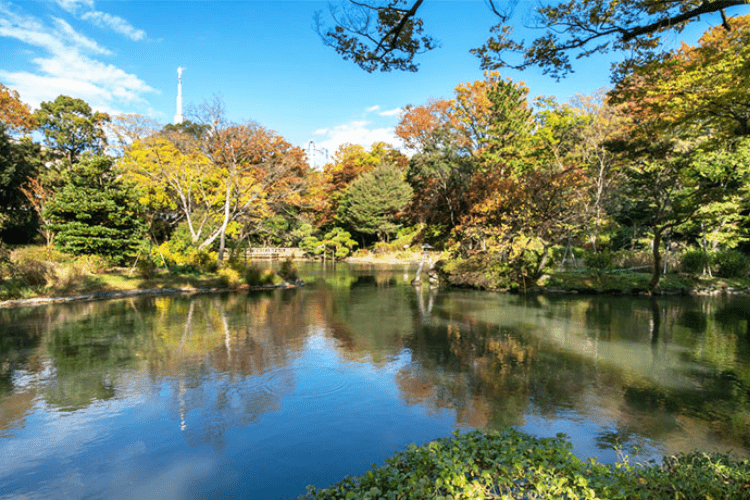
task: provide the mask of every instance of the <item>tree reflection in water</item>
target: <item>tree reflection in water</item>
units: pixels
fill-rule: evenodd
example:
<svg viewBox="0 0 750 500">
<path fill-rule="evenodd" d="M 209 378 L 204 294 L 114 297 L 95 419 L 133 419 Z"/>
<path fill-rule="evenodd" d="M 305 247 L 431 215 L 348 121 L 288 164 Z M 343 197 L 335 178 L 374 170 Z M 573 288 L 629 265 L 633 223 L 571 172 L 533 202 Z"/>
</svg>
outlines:
<svg viewBox="0 0 750 500">
<path fill-rule="evenodd" d="M 300 486 L 289 487 L 300 494 L 308 481 L 339 481 L 323 472 L 311 479 L 307 470 L 335 471 L 348 460 L 362 460 L 365 468 L 409 443 L 450 431 L 451 427 L 499 427 L 511 424 L 541 434 L 568 431 L 584 453 L 612 453 L 613 446 L 629 452 L 650 447 L 667 454 L 697 448 L 745 453 L 750 447 L 750 335 L 748 298 L 700 299 L 662 299 L 631 297 L 524 297 L 480 292 L 412 287 L 405 270 L 340 266 L 303 272 L 307 288 L 247 294 L 151 298 L 0 311 L 0 447 L 13 447 L 16 435 L 43 431 L 45 416 L 68 414 L 81 425 L 96 411 L 132 406 L 149 418 L 122 417 L 123 425 L 153 425 L 153 438 L 143 438 L 140 447 L 128 445 L 145 464 L 158 464 L 160 449 L 148 439 L 161 439 L 174 456 L 206 447 L 220 466 L 254 478 L 299 476 Z M 239 490 L 247 496 L 258 492 L 247 478 Z M 35 457 L 23 466 L 39 475 Z M 219 494 L 219 475 L 208 491 Z M 108 431 L 114 435 L 132 432 L 125 427 Z M 53 469 L 62 457 L 46 457 Z M 102 426 L 121 422 L 112 415 Z"/>
</svg>

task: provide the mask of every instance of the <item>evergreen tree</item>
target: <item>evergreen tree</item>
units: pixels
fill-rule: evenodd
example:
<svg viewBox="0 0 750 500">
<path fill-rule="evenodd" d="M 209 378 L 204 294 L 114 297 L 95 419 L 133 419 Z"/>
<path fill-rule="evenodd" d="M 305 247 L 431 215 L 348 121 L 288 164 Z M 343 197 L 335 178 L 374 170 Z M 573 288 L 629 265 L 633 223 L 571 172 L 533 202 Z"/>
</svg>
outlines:
<svg viewBox="0 0 750 500">
<path fill-rule="evenodd" d="M 412 199 L 412 189 L 404 179 L 403 173 L 392 164 L 382 163 L 372 171 L 362 174 L 354 180 L 348 189 L 337 211 L 337 216 L 341 222 L 350 226 L 358 232 L 370 235 L 377 235 L 380 240 L 388 240 L 391 234 L 395 233 L 400 226 L 396 221 L 396 216 Z"/>
<path fill-rule="evenodd" d="M 56 192 L 45 209 L 45 215 L 52 223 L 52 229 L 56 234 L 54 242 L 61 250 L 75 254 L 96 254 L 108 257 L 118 264 L 128 255 L 132 255 L 141 242 L 146 232 L 146 227 L 139 217 L 138 206 L 135 196 L 131 194 L 130 188 L 119 180 L 113 171 L 113 159 L 104 156 L 83 156 L 80 162 L 72 165 L 66 173 L 66 184 Z"/>
<path fill-rule="evenodd" d="M 89 104 L 82 100 L 61 95 L 51 102 L 42 102 L 34 116 L 44 137 L 46 145 L 54 150 L 58 151 L 70 162 L 75 162 L 83 152 L 101 153 L 106 145 L 106 136 L 102 126 L 111 119 L 107 113 L 93 112 Z"/>
<path fill-rule="evenodd" d="M 39 147 L 28 138 L 17 140 L 13 139 L 7 132 L 6 126 L 0 123 L 0 236 L 6 243 L 27 243 L 34 238 L 38 224 L 38 218 L 20 188 L 27 182 L 28 178 L 36 175 L 39 165 Z"/>
</svg>

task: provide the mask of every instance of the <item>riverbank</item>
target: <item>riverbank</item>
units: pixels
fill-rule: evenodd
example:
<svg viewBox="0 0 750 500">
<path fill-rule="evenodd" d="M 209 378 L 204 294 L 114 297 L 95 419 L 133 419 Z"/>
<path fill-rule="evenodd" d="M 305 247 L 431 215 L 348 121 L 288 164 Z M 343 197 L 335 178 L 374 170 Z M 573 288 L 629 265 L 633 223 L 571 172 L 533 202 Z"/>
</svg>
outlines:
<svg viewBox="0 0 750 500">
<path fill-rule="evenodd" d="M 584 270 L 556 271 L 545 274 L 538 281 L 520 285 L 516 284 L 509 285 L 505 276 L 497 272 L 493 272 L 490 264 L 479 259 L 461 261 L 443 262 L 437 264 L 442 284 L 449 286 L 495 291 L 536 294 L 627 295 L 666 296 L 701 296 L 741 294 L 750 294 L 750 278 L 724 278 L 712 276 L 672 272 L 664 275 L 655 289 L 650 288 L 651 273 L 644 270 L 622 270 L 594 271 Z"/>
<path fill-rule="evenodd" d="M 525 288 L 504 286 L 502 278 L 487 267 L 478 262 L 444 263 L 439 252 L 423 252 L 404 251 L 395 253 L 359 253 L 346 259 L 346 263 L 376 265 L 407 265 L 417 267 L 423 260 L 428 269 L 437 263 L 442 285 L 446 286 L 493 291 L 538 294 L 685 296 L 697 295 L 704 296 L 741 294 L 750 294 L 750 279 L 733 279 L 672 273 L 665 275 L 657 289 L 649 290 L 650 273 L 630 271 L 593 272 L 587 271 L 559 271 L 545 275 L 536 283 L 531 283 Z M 0 301 L 1 308 L 87 301 L 109 300 L 141 296 L 184 295 L 290 288 L 297 285 L 285 282 L 256 286 L 240 285 L 227 287 L 219 274 L 175 274 L 163 273 L 147 278 L 134 276 L 131 269 L 113 268 L 102 272 L 82 275 L 67 280 L 60 286 L 26 290 L 23 296 Z"/>
<path fill-rule="evenodd" d="M 122 290 L 105 290 L 91 293 L 46 297 L 38 297 L 0 301 L 0 308 L 6 308 L 64 303 L 97 301 L 149 296 L 174 295 L 196 295 L 214 293 L 262 291 L 283 288 L 295 288 L 301 285 L 285 282 L 281 284 L 254 286 L 242 285 L 234 287 L 161 288 Z"/>
</svg>

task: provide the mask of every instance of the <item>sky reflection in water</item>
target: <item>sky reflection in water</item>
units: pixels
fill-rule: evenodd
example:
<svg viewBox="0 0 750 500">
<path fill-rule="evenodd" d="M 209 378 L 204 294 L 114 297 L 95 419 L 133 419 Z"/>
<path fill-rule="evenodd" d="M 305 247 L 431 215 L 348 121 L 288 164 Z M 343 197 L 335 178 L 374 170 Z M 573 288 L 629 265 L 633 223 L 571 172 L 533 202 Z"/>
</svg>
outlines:
<svg viewBox="0 0 750 500">
<path fill-rule="evenodd" d="M 0 498 L 261 498 L 296 497 L 309 484 L 324 486 L 349 474 L 358 475 L 408 445 L 446 435 L 456 428 L 516 426 L 536 435 L 568 434 L 577 454 L 611 462 L 618 458 L 615 446 L 640 459 L 695 448 L 746 453 L 750 442 L 748 336 L 747 298 L 658 300 L 638 298 L 528 298 L 480 292 L 414 289 L 402 271 L 338 266 L 336 270 L 310 267 L 304 271 L 309 285 L 301 290 L 188 298 L 157 298 L 0 311 Z"/>
</svg>

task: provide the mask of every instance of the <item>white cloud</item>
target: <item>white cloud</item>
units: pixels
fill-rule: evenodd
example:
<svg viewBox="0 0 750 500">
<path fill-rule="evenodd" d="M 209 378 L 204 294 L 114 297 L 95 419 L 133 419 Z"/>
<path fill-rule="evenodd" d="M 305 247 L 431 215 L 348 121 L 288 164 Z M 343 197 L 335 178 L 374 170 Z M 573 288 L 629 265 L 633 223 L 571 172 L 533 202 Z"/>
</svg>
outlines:
<svg viewBox="0 0 750 500">
<path fill-rule="evenodd" d="M 86 20 L 101 28 L 111 30 L 134 41 L 141 41 L 146 39 L 146 34 L 143 30 L 133 27 L 127 20 L 122 17 L 95 10 L 94 0 L 54 0 L 60 7 L 71 14 L 78 15 L 81 10 L 84 13 L 79 16 L 81 20 Z"/>
<path fill-rule="evenodd" d="M 53 18 L 51 26 L 43 24 L 39 19 L 12 11 L 0 3 L 0 37 L 12 38 L 36 49 L 30 61 L 38 68 L 33 72 L 0 70 L 0 81 L 18 91 L 24 101 L 35 108 L 43 101 L 52 100 L 61 94 L 86 100 L 93 108 L 103 111 L 115 112 L 118 104 L 144 103 L 143 94 L 156 91 L 136 76 L 115 66 L 98 60 L 93 57 L 113 55 L 110 51 L 93 40 L 77 32 L 72 26 L 62 19 Z M 69 5 L 78 5 L 82 2 L 68 2 Z"/>
<path fill-rule="evenodd" d="M 391 127 L 371 128 L 373 122 L 362 120 L 356 120 L 327 129 L 321 129 L 316 131 L 316 135 L 324 135 L 324 139 L 318 142 L 318 147 L 326 148 L 332 155 L 342 144 L 358 144 L 368 148 L 375 142 L 385 142 L 400 148 L 402 144 L 400 139 L 394 135 L 394 129 Z"/>
<path fill-rule="evenodd" d="M 396 116 L 400 114 L 402 110 L 401 108 L 395 108 L 395 109 L 384 111 L 377 113 L 381 116 L 385 116 L 389 117 L 392 116 Z"/>
<path fill-rule="evenodd" d="M 366 112 L 370 113 L 371 112 L 377 111 L 381 108 L 380 107 L 379 105 L 375 105 L 366 109 Z"/>
<path fill-rule="evenodd" d="M 82 14 L 81 19 L 87 20 L 102 28 L 108 28 L 115 32 L 124 36 L 134 41 L 140 41 L 146 39 L 146 34 L 143 30 L 135 28 L 126 20 L 121 17 L 98 11 L 90 11 Z"/>
<path fill-rule="evenodd" d="M 101 47 L 94 41 L 74 31 L 70 25 L 61 19 L 53 18 L 55 29 L 44 26 L 38 19 L 14 13 L 0 4 L 0 37 L 14 38 L 24 43 L 44 49 L 54 53 L 62 53 L 68 50 L 82 50 L 96 54 L 107 55 L 111 53 L 105 48 Z"/>
<path fill-rule="evenodd" d="M 94 0 L 55 0 L 57 4 L 65 10 L 71 13 L 75 13 L 81 6 L 85 7 L 89 9 L 93 9 L 94 5 Z"/>
</svg>

